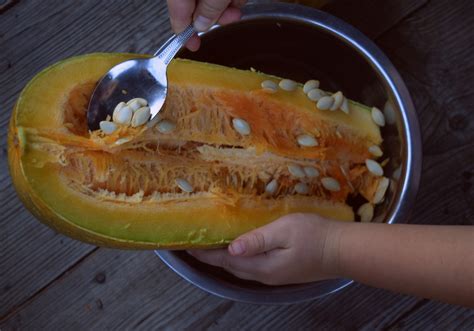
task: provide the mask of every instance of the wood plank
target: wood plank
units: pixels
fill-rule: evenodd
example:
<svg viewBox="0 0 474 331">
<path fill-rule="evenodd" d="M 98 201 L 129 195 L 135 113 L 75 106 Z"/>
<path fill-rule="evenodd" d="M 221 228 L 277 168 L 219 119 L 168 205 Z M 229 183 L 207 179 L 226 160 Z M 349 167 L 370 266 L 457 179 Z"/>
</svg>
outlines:
<svg viewBox="0 0 474 331">
<path fill-rule="evenodd" d="M 418 299 L 360 285 L 355 285 L 344 291 L 323 299 L 298 305 L 282 306 L 252 305 L 227 301 L 208 294 L 182 280 L 170 270 L 151 252 L 135 252 L 106 249 L 100 249 L 74 269 L 38 295 L 22 309 L 0 324 L 1 329 L 29 329 L 33 327 L 43 329 L 158 329 L 200 329 L 215 327 L 220 329 L 235 328 L 252 329 L 269 328 L 288 329 L 295 328 L 302 329 L 318 327 L 333 329 L 358 328 L 380 315 L 391 316 L 399 316 L 416 303 Z"/>
<path fill-rule="evenodd" d="M 152 52 L 170 33 L 167 20 L 165 3 L 158 1 L 150 3 L 123 1 L 115 3 L 103 1 L 99 2 L 78 2 L 50 1 L 46 3 L 39 1 L 20 1 L 0 15 L 0 81 L 3 91 L 0 95 L 0 103 L 3 107 L 0 113 L 0 141 L 6 141 L 7 127 L 11 109 L 22 88 L 34 74 L 56 61 L 74 55 L 92 52 Z M 93 246 L 83 244 L 64 237 L 37 222 L 24 208 L 16 195 L 8 174 L 6 155 L 6 148 L 2 147 L 0 165 L 0 196 L 1 202 L 0 231 L 2 240 L 0 244 L 1 257 L 0 298 L 0 316 L 7 314 L 37 293 L 87 254 L 94 250 Z M 131 11 L 139 18 L 133 22 L 129 20 Z M 100 27 L 104 21 L 104 27 Z"/>
<path fill-rule="evenodd" d="M 381 37 L 377 41 L 394 63 L 402 75 L 412 95 L 420 122 L 423 140 L 423 170 L 421 187 L 413 215 L 409 222 L 418 223 L 457 224 L 474 224 L 474 192 L 472 188 L 474 169 L 474 122 L 473 118 L 474 92 L 470 86 L 474 79 L 473 60 L 471 52 L 474 45 L 474 18 L 469 13 L 474 12 L 474 2 L 467 0 L 459 0 L 453 1 L 440 0 L 432 1 L 397 27 Z"/>
<path fill-rule="evenodd" d="M 425 5 L 429 0 L 415 0 L 385 1 L 381 2 L 377 0 L 339 0 L 335 1 L 331 1 L 322 9 L 338 17 L 351 24 L 370 38 L 375 39 L 380 36 L 412 13 Z"/>
<path fill-rule="evenodd" d="M 57 244 L 54 234 L 37 230 L 45 228 L 33 221 L 31 216 L 15 216 L 19 203 L 9 198 L 14 194 L 11 185 L 7 184 L 8 191 L 0 197 L 7 201 L 2 209 L 2 244 L 8 239 L 6 256 L 12 256 L 0 270 L 13 269 L 3 280 L 13 280 L 20 285 L 9 289 L 11 297 L 20 294 L 19 304 L 23 303 L 21 309 L 8 316 L 0 325 L 1 329 L 20 328 L 98 329 L 203 328 L 311 328 L 318 327 L 332 329 L 362 328 L 373 329 L 398 326 L 398 320 L 414 324 L 433 318 L 427 314 L 416 315 L 415 322 L 410 318 L 433 303 L 358 285 L 324 299 L 288 307 L 257 306 L 230 302 L 208 295 L 181 280 L 148 252 L 129 252 L 100 249 L 72 269 L 65 273 L 79 259 L 80 254 L 66 263 L 57 263 L 41 269 L 59 251 L 82 249 L 83 245 L 72 241 L 66 242 L 67 249 Z M 472 170 L 465 165 L 472 150 L 472 121 L 464 109 L 472 109 L 472 94 L 455 81 L 456 75 L 465 74 L 467 62 L 464 46 L 469 45 L 469 39 L 461 39 L 464 43 L 463 47 L 450 47 L 450 55 L 444 59 L 442 54 L 432 55 L 426 50 L 419 56 L 418 42 L 425 37 L 425 23 L 422 18 L 434 19 L 431 34 L 438 34 L 436 23 L 441 17 L 424 13 L 425 6 L 418 15 L 403 22 L 411 27 L 407 30 L 396 29 L 378 40 L 400 70 L 413 94 L 422 122 L 426 145 L 423 184 L 411 223 L 431 223 L 472 224 Z M 115 12 L 109 16 L 105 15 L 107 5 L 102 3 L 76 3 L 53 1 L 47 5 L 36 2 L 20 2 L 0 18 L 0 33 L 12 23 L 12 32 L 1 36 L 0 68 L 8 68 L 9 62 L 14 70 L 0 71 L 0 84 L 7 87 L 6 94 L 0 95 L 1 103 L 11 105 L 16 94 L 35 71 L 63 57 L 100 49 L 114 50 L 120 32 L 128 41 L 118 47 L 144 49 L 153 42 L 151 36 L 168 27 L 164 19 L 159 27 L 138 23 L 122 22 L 127 8 L 122 1 L 117 3 L 121 17 Z M 446 72 L 440 70 L 435 58 L 440 58 L 448 70 L 452 59 L 462 67 L 451 77 L 449 91 L 441 89 Z M 445 325 L 448 329 L 452 320 L 465 316 L 465 310 L 454 306 L 442 305 L 432 311 L 440 315 L 448 311 L 450 316 Z M 34 284 L 30 277 L 31 289 L 26 295 L 22 288 L 24 278 L 30 275 L 46 275 L 48 280 L 58 279 L 41 291 L 47 283 Z M 164 10 L 164 4 L 157 1 L 145 5 L 128 2 L 129 6 L 137 5 L 136 10 L 156 19 L 156 10 Z M 459 11 L 448 11 L 446 20 L 457 34 L 466 32 L 458 27 Z M 443 97 L 462 105 L 448 112 L 445 108 L 446 102 L 438 98 L 440 92 Z M 27 51 L 31 44 L 38 48 L 38 59 L 33 59 Z M 2 140 L 5 136 L 6 116 L 2 113 L 0 117 Z M 32 30 L 40 41 L 34 40 L 27 47 L 17 41 L 32 39 Z M 439 47 L 449 35 L 449 31 L 434 43 Z M 47 28 L 58 25 L 64 32 L 57 34 Z M 14 244 L 24 238 L 29 242 L 24 248 Z M 427 58 L 433 70 L 422 70 Z M 38 258 L 44 258 L 36 267 L 28 267 Z M 24 24 L 16 24 L 17 16 L 26 19 Z M 108 22 L 105 28 L 97 29 L 97 23 Z M 24 302 L 29 293 L 37 293 L 31 300 Z M 66 36 L 75 34 L 79 36 L 69 40 Z M 424 47 L 432 45 L 428 38 Z M 16 304 L 9 301 L 5 302 L 11 307 Z M 440 23 L 438 29 L 444 29 L 445 25 Z M 38 12 L 47 15 L 45 20 Z M 26 251 L 17 253 L 18 248 Z M 3 226 L 10 226 L 5 232 Z"/>
<path fill-rule="evenodd" d="M 387 327 L 387 330 L 474 330 L 474 310 L 466 308 L 460 310 L 458 307 L 444 304 L 438 302 L 430 301 L 412 313 L 399 320 L 395 323 Z"/>
<path fill-rule="evenodd" d="M 26 300 L 37 293 L 73 265 L 84 256 L 93 250 L 93 246 L 83 244 L 58 234 L 40 223 L 22 207 L 9 181 L 2 181 L 2 187 L 0 187 L 0 198 L 2 202 L 2 214 L 0 224 L 1 241 L 0 246 L 1 255 L 0 260 L 0 316 L 3 316 L 22 304 Z M 3 183 L 8 183 L 8 187 L 4 187 Z"/>
</svg>

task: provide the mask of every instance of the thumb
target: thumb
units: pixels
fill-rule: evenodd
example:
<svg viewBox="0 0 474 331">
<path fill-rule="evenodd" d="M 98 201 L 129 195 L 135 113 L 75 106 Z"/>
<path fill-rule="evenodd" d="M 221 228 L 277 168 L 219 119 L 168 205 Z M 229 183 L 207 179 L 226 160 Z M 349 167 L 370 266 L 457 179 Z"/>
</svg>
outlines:
<svg viewBox="0 0 474 331">
<path fill-rule="evenodd" d="M 194 26 L 197 31 L 204 31 L 210 28 L 219 18 L 224 11 L 230 4 L 231 0 L 200 0 L 195 11 L 195 17 Z"/>
<path fill-rule="evenodd" d="M 253 256 L 278 248 L 286 248 L 288 239 L 287 232 L 282 228 L 282 223 L 277 221 L 277 222 L 270 223 L 264 226 L 242 235 L 233 241 L 229 246 L 228 250 L 231 255 L 236 256 Z"/>
</svg>

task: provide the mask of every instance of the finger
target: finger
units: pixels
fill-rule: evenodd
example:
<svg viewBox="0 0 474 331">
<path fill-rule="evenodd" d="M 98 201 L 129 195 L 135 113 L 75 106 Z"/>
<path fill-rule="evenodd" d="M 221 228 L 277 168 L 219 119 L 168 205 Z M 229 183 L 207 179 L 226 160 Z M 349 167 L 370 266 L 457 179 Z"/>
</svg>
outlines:
<svg viewBox="0 0 474 331">
<path fill-rule="evenodd" d="M 226 261 L 224 261 L 226 255 L 228 255 L 227 250 L 225 249 L 212 249 L 208 250 L 191 250 L 187 251 L 188 253 L 200 261 L 210 265 L 220 267 L 224 267 L 224 265 L 228 265 Z"/>
<path fill-rule="evenodd" d="M 196 34 L 190 38 L 186 44 L 186 46 L 189 50 L 193 52 L 197 51 L 200 48 L 201 40 Z"/>
<path fill-rule="evenodd" d="M 222 14 L 218 21 L 219 25 L 224 25 L 232 23 L 238 21 L 241 17 L 241 13 L 240 9 L 233 7 L 228 7 Z"/>
<path fill-rule="evenodd" d="M 254 277 L 251 279 L 256 279 L 262 272 L 270 262 L 265 254 L 249 257 L 239 257 L 230 255 L 226 249 L 213 249 L 211 250 L 196 250 L 188 251 L 188 253 L 200 261 L 210 265 L 223 268 L 230 272 L 235 274 L 237 273 L 241 274 L 244 273 L 248 274 L 248 277 Z"/>
<path fill-rule="evenodd" d="M 240 8 L 244 6 L 246 4 L 247 0 L 232 0 L 231 6 L 236 8 Z"/>
<path fill-rule="evenodd" d="M 288 233 L 287 229 L 284 228 L 286 223 L 285 218 L 280 218 L 280 219 L 245 234 L 239 237 L 230 244 L 228 248 L 230 254 L 234 256 L 252 256 L 267 252 L 277 248 L 287 248 Z"/>
<path fill-rule="evenodd" d="M 208 29 L 217 21 L 224 11 L 230 4 L 231 0 L 200 0 L 197 6 L 194 16 L 195 18 L 194 22 L 194 26 L 197 31 L 205 31 Z"/>
<path fill-rule="evenodd" d="M 195 9 L 195 0 L 167 0 L 168 7 L 171 25 L 174 32 L 179 33 L 183 31 L 192 21 L 192 16 Z"/>
</svg>

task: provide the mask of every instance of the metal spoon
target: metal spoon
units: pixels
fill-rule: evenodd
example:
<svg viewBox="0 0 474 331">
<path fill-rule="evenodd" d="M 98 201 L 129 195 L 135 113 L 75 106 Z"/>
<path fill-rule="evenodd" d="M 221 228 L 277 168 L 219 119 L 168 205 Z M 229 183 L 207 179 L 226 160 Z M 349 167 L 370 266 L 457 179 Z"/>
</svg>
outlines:
<svg viewBox="0 0 474 331">
<path fill-rule="evenodd" d="M 90 130 L 95 130 L 99 129 L 99 123 L 106 119 L 107 115 L 111 116 L 116 105 L 121 102 L 129 100 L 133 98 L 143 98 L 147 100 L 151 111 L 151 118 L 155 117 L 162 108 L 166 98 L 168 88 L 167 77 L 167 66 L 176 54 L 192 36 L 196 32 L 191 24 L 184 31 L 179 34 L 174 36 L 157 51 L 152 58 L 144 59 L 134 59 L 123 62 L 115 66 L 100 80 L 95 89 L 90 101 L 87 113 L 88 126 Z"/>
</svg>

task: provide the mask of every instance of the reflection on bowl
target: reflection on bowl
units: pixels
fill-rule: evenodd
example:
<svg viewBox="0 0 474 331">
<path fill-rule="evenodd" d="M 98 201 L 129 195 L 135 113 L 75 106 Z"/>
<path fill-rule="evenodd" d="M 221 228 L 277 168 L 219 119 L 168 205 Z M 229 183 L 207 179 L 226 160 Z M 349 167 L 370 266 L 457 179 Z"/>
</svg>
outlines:
<svg viewBox="0 0 474 331">
<path fill-rule="evenodd" d="M 334 91 L 341 90 L 348 98 L 383 109 L 387 112 L 386 117 L 394 119 L 381 130 L 384 138 L 383 151 L 390 161 L 385 169 L 386 176 L 391 178 L 390 188 L 382 204 L 377 206 L 374 222 L 402 222 L 407 216 L 417 191 L 421 169 L 421 139 L 415 111 L 407 89 L 394 67 L 378 48 L 364 36 L 352 27 L 324 12 L 297 5 L 273 3 L 247 6 L 242 21 L 228 26 L 215 28 L 204 34 L 201 49 L 197 52 L 181 51 L 180 57 L 245 69 L 254 68 L 260 71 L 302 82 L 316 78 L 326 90 Z M 174 251 L 155 251 L 167 265 L 184 278 L 202 289 L 219 296 L 238 301 L 269 304 L 295 303 L 316 298 L 338 290 L 350 284 L 350 280 L 329 280 L 300 285 L 266 286 L 259 283 L 237 279 L 221 269 L 202 264 L 184 252 Z"/>
</svg>

